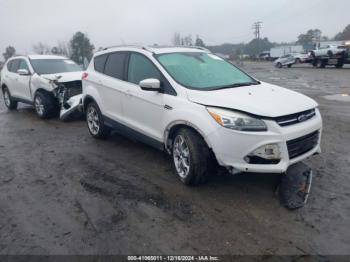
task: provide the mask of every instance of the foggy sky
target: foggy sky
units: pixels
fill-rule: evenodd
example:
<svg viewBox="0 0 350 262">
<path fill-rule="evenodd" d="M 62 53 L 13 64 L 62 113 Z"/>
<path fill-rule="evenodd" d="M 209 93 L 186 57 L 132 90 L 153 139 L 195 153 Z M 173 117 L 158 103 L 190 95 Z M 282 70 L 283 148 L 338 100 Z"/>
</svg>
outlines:
<svg viewBox="0 0 350 262">
<path fill-rule="evenodd" d="M 350 1 L 346 0 L 329 1 L 325 0 L 163 0 L 28 0 L 0 0 L 0 53 L 2 54 L 6 46 L 12 45 L 17 49 L 17 53 L 32 53 L 32 45 L 39 42 L 43 42 L 52 46 L 61 40 L 68 41 L 77 30 L 87 33 L 96 48 L 120 44 L 170 44 L 174 32 L 179 32 L 184 35 L 192 34 L 193 38 L 198 34 L 206 44 L 212 45 L 227 42 L 231 43 L 248 42 L 253 38 L 252 24 L 256 21 L 263 21 L 262 36 L 267 37 L 272 41 L 280 42 L 295 41 L 298 35 L 311 28 L 320 28 L 325 36 L 332 37 L 350 23 L 349 15 Z"/>
</svg>

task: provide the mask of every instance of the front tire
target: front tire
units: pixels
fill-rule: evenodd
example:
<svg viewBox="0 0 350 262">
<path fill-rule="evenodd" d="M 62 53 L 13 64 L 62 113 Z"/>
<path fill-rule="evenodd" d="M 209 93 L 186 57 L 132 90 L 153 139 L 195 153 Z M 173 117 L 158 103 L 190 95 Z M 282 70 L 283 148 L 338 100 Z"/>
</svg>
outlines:
<svg viewBox="0 0 350 262">
<path fill-rule="evenodd" d="M 98 106 L 95 102 L 91 102 L 87 105 L 86 110 L 86 120 L 89 132 L 94 138 L 100 139 L 104 139 L 108 137 L 110 135 L 111 129 L 104 124 L 104 121 L 100 110 Z"/>
<path fill-rule="evenodd" d="M 18 105 L 18 102 L 12 99 L 11 95 L 7 87 L 6 86 L 3 90 L 3 94 L 4 102 L 6 106 L 9 110 L 13 110 L 17 109 Z"/>
<path fill-rule="evenodd" d="M 34 107 L 37 114 L 41 119 L 47 119 L 53 117 L 57 111 L 57 104 L 53 97 L 49 94 L 48 94 L 41 92 L 37 92 L 34 97 Z"/>
<path fill-rule="evenodd" d="M 173 162 L 176 173 L 182 182 L 187 185 L 197 185 L 205 182 L 212 165 L 211 165 L 213 161 L 211 157 L 211 153 L 206 143 L 202 137 L 194 131 L 190 129 L 185 128 L 181 128 L 175 135 L 173 141 L 172 152 Z"/>
<path fill-rule="evenodd" d="M 282 64 L 281 63 L 277 63 L 276 66 L 278 68 L 282 68 Z"/>
</svg>

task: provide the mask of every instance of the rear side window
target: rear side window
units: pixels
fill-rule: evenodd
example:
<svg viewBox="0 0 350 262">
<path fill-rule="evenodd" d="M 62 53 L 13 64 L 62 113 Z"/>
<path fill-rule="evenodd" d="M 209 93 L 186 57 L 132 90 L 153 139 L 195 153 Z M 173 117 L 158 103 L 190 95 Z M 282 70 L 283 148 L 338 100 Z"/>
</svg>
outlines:
<svg viewBox="0 0 350 262">
<path fill-rule="evenodd" d="M 98 56 L 97 55 L 94 59 L 94 67 L 97 72 L 103 73 L 106 61 L 108 55 L 106 54 Z"/>
<path fill-rule="evenodd" d="M 124 77 L 125 63 L 127 55 L 127 53 L 123 52 L 124 53 L 121 52 L 117 53 L 113 53 L 109 55 L 105 66 L 104 73 L 109 76 L 119 79 L 123 80 Z"/>
<path fill-rule="evenodd" d="M 9 70 L 11 72 L 16 73 L 19 67 L 20 61 L 20 59 L 15 59 L 13 60 L 12 61 L 11 66 Z"/>
<path fill-rule="evenodd" d="M 128 72 L 128 81 L 135 84 L 139 84 L 140 81 L 150 78 L 154 78 L 160 80 L 161 80 L 161 76 L 158 70 L 154 64 L 148 59 L 144 56 L 139 54 L 133 53 L 130 56 Z"/>
<path fill-rule="evenodd" d="M 7 65 L 7 70 L 10 71 L 11 71 L 11 67 L 12 67 L 13 60 L 12 60 L 8 62 Z"/>
</svg>

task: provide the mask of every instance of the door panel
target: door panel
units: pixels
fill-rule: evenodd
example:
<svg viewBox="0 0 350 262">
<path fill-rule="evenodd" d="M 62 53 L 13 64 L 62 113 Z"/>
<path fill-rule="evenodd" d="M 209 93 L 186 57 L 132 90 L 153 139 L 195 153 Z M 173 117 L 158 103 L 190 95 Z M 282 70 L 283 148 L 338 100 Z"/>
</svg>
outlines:
<svg viewBox="0 0 350 262">
<path fill-rule="evenodd" d="M 125 66 L 127 58 L 128 53 L 124 52 L 118 52 L 108 55 L 103 71 L 103 74 L 99 74 L 97 78 L 98 85 L 101 90 L 100 94 L 103 105 L 105 115 L 115 120 L 123 123 L 125 118 L 123 112 L 122 102 L 125 98 L 127 89 L 127 84 L 124 80 L 125 70 Z"/>
<path fill-rule="evenodd" d="M 161 80 L 162 77 L 159 71 L 153 63 L 146 56 L 136 53 L 131 53 L 129 58 L 128 69 L 127 98 L 123 102 L 123 107 L 127 125 L 136 130 L 161 142 L 163 138 L 163 133 L 162 126 L 164 114 L 164 94 L 156 91 L 145 91 L 140 88 L 138 84 L 142 80 L 150 78 L 155 78 Z"/>
<path fill-rule="evenodd" d="M 16 83 L 16 84 L 18 91 L 18 97 L 23 99 L 31 101 L 32 99 L 31 91 L 30 88 L 30 84 L 31 76 L 29 75 L 21 75 L 17 74 Z M 21 59 L 17 70 L 21 69 L 25 69 L 29 71 L 27 72 L 30 72 L 29 68 L 25 60 L 23 59 Z"/>
</svg>

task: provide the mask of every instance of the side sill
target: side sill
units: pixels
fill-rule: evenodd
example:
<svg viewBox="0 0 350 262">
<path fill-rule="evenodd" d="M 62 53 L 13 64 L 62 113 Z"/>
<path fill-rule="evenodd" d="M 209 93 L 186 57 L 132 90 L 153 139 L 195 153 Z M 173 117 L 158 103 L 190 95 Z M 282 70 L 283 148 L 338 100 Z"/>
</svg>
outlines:
<svg viewBox="0 0 350 262">
<path fill-rule="evenodd" d="M 164 151 L 164 144 L 152 138 L 122 124 L 110 118 L 103 115 L 104 123 L 106 125 L 117 131 L 119 133 L 133 140 L 136 140 L 153 147 L 159 150 Z"/>
</svg>

